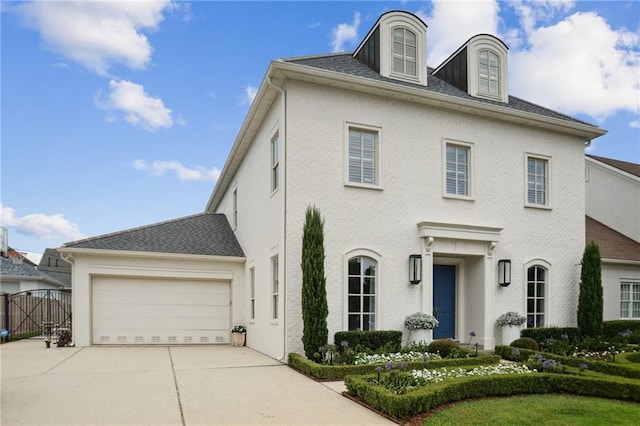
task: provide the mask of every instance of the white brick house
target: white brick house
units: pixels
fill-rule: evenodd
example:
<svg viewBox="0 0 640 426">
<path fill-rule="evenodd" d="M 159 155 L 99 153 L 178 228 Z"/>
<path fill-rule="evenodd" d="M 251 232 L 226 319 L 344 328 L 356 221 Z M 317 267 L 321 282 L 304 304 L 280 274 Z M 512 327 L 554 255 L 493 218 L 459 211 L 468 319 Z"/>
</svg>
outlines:
<svg viewBox="0 0 640 426">
<path fill-rule="evenodd" d="M 227 343 L 229 325 L 247 324 L 247 346 L 284 361 L 288 352 L 302 352 L 301 273 L 301 243 L 306 207 L 316 205 L 324 218 L 329 335 L 351 329 L 402 329 L 405 317 L 417 311 L 435 314 L 441 323 L 432 336 L 465 340 L 472 330 L 485 349 L 492 349 L 501 335 L 494 321 L 503 312 L 514 311 L 527 315 L 530 325 L 575 325 L 581 255 L 584 247 L 585 212 L 584 143 L 605 133 L 602 129 L 528 102 L 508 94 L 508 48 L 491 35 L 475 35 L 435 69 L 426 63 L 427 26 L 411 13 L 393 11 L 382 15 L 354 52 L 276 60 L 270 64 L 203 214 L 71 243 L 59 249 L 66 260 L 73 262 L 74 336 L 76 345 L 113 344 Z M 421 259 L 421 282 L 409 283 L 409 257 Z M 499 285 L 499 260 L 511 265 L 507 285 Z M 202 299 L 197 318 L 187 307 Z M 159 305 L 173 306 L 166 315 Z"/>
<path fill-rule="evenodd" d="M 491 35 L 474 36 L 434 70 L 426 65 L 426 26 L 418 17 L 401 11 L 383 14 L 354 53 L 275 60 L 271 63 L 209 201 L 206 211 L 226 214 L 246 255 L 241 321 L 248 323 L 248 345 L 281 360 L 291 351 L 302 352 L 301 278 L 301 243 L 305 209 L 310 205 L 318 206 L 325 220 L 326 271 L 330 337 L 337 331 L 353 329 L 402 329 L 405 316 L 417 311 L 437 314 L 442 323 L 433 336 L 465 339 L 472 330 L 486 349 L 493 348 L 500 333 L 494 322 L 500 314 L 512 310 L 528 315 L 530 325 L 574 325 L 581 258 L 584 245 L 584 143 L 605 133 L 602 129 L 507 95 L 507 46 Z M 422 261 L 422 282 L 416 286 L 408 282 L 409 257 L 417 253 Z M 501 258 L 511 262 L 511 285 L 498 285 L 498 262 Z"/>
</svg>

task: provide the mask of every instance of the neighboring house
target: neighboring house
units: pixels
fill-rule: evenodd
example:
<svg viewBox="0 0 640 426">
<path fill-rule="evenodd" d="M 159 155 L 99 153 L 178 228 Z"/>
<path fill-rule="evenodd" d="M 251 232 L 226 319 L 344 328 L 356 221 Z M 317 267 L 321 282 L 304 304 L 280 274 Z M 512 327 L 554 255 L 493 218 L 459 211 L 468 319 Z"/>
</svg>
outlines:
<svg viewBox="0 0 640 426">
<path fill-rule="evenodd" d="M 472 330 L 483 347 L 492 350 L 500 333 L 494 322 L 506 310 L 527 314 L 529 326 L 575 325 L 580 267 L 584 238 L 584 145 L 606 131 L 508 94 L 508 47 L 491 35 L 475 35 L 436 68 L 427 67 L 427 26 L 411 13 L 393 11 L 383 14 L 354 52 L 276 60 L 269 67 L 207 205 L 205 217 L 226 217 L 224 229 L 200 230 L 213 244 L 222 235 L 239 240 L 238 253 L 223 249 L 216 258 L 186 250 L 178 256 L 170 240 L 151 238 L 154 249 L 135 244 L 138 237 L 130 231 L 73 243 L 58 250 L 74 262 L 74 334 L 77 346 L 102 342 L 96 324 L 105 312 L 115 317 L 125 307 L 126 293 L 150 287 L 160 290 L 169 270 L 173 277 L 190 277 L 176 286 L 176 298 L 203 269 L 219 275 L 200 279 L 227 282 L 232 302 L 231 323 L 247 324 L 247 345 L 282 361 L 289 352 L 302 352 L 301 273 L 301 244 L 306 207 L 316 205 L 324 217 L 329 336 L 340 330 L 402 329 L 405 316 L 418 311 L 436 314 L 441 322 L 432 337 L 465 340 Z M 113 294 L 117 287 L 121 293 L 110 306 L 101 302 L 102 292 Z M 99 245 L 119 235 L 130 235 L 128 244 Z M 161 322 L 175 313 L 158 309 L 155 318 Z M 138 307 L 156 291 L 139 294 Z M 420 277 L 409 278 L 410 261 Z M 111 335 L 120 338 L 113 318 Z M 507 268 L 506 277 L 499 273 L 499 262 Z M 123 327 L 133 320 L 131 315 L 121 322 Z M 157 343 L 172 343 L 159 335 Z M 123 333 L 123 343 L 134 343 Z"/>
<path fill-rule="evenodd" d="M 586 158 L 586 243 L 593 241 L 599 244 L 602 260 L 602 280 L 604 295 L 604 320 L 625 319 L 640 319 L 640 164 L 589 155 Z"/>
<path fill-rule="evenodd" d="M 71 276 L 71 264 L 63 260 L 56 249 L 47 248 L 41 258 L 38 267 L 39 270 L 46 273 L 64 284 L 65 288 L 71 288 L 72 283 Z"/>
<path fill-rule="evenodd" d="M 39 270 L 30 262 L 26 259 L 22 259 L 22 262 L 16 263 L 12 258 L 2 256 L 0 259 L 0 293 L 5 293 L 12 294 L 39 289 L 59 289 L 64 287 L 63 283 L 44 272 Z"/>
</svg>

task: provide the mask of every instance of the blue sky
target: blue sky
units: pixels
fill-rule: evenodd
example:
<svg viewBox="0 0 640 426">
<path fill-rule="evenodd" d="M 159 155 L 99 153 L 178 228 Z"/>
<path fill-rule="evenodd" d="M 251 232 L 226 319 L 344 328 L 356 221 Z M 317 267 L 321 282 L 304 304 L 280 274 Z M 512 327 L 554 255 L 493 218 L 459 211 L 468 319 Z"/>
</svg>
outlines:
<svg viewBox="0 0 640 426">
<path fill-rule="evenodd" d="M 608 134 L 595 140 L 589 153 L 640 164 L 640 1 L 504 1 L 482 0 L 478 1 L 272 2 L 182 2 L 160 1 L 132 2 L 2 2 L 1 101 L 1 223 L 9 232 L 9 244 L 19 250 L 38 252 L 71 241 L 202 212 L 254 95 L 272 59 L 353 50 L 383 11 L 405 9 L 420 16 L 428 25 L 427 61 L 433 68 L 470 37 L 478 33 L 490 33 L 502 38 L 510 48 L 509 69 L 510 93 L 608 129 Z"/>
</svg>

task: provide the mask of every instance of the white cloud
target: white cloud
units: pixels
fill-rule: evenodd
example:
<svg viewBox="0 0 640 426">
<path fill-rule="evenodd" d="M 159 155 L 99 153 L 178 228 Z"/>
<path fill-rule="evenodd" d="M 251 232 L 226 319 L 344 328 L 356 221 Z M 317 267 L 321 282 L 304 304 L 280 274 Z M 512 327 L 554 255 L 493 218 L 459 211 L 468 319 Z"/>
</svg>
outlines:
<svg viewBox="0 0 640 426">
<path fill-rule="evenodd" d="M 345 23 L 340 24 L 332 30 L 332 39 L 331 43 L 333 52 L 340 52 L 344 50 L 344 45 L 347 43 L 352 43 L 358 40 L 358 29 L 361 22 L 361 16 L 359 12 L 355 12 L 353 21 L 351 24 Z"/>
<path fill-rule="evenodd" d="M 163 101 L 159 98 L 153 97 L 146 93 L 143 86 L 126 80 L 115 80 L 111 79 L 109 83 L 110 92 L 105 100 L 102 96 L 102 92 L 98 92 L 95 97 L 95 102 L 98 107 L 107 110 L 111 113 L 121 112 L 124 116 L 125 120 L 133 125 L 152 131 L 162 128 L 170 128 L 174 123 L 171 110 L 165 107 Z M 114 116 L 108 116 L 107 121 L 114 121 Z"/>
<path fill-rule="evenodd" d="M 482 33 L 497 35 L 499 6 L 498 1 L 494 0 L 470 0 L 466 1 L 436 1 L 432 3 L 433 8 L 430 15 L 422 11 L 415 12 L 428 26 L 428 38 L 427 61 L 428 65 L 435 68 L 472 36 Z"/>
<path fill-rule="evenodd" d="M 634 128 L 640 128 L 640 120 L 634 120 L 629 123 L 629 127 Z"/>
<path fill-rule="evenodd" d="M 511 52 L 510 65 L 510 84 L 513 94 L 570 114 L 582 113 L 600 119 L 622 110 L 640 113 L 640 49 L 640 36 L 623 29 L 613 30 L 604 18 L 593 12 L 578 12 L 553 25 L 539 27 L 527 35 L 527 50 Z"/>
<path fill-rule="evenodd" d="M 76 240 L 81 239 L 86 237 L 80 232 L 78 225 L 71 222 L 66 219 L 63 214 L 44 215 L 40 213 L 17 217 L 14 209 L 0 204 L 0 221 L 4 227 L 13 229 L 22 234 L 33 236 L 44 239 L 53 239 Z"/>
<path fill-rule="evenodd" d="M 37 1 L 19 4 L 16 9 L 23 17 L 27 25 L 36 29 L 49 48 L 81 64 L 96 73 L 106 75 L 112 63 L 119 63 L 133 69 L 144 69 L 151 59 L 152 47 L 143 32 L 156 30 L 163 19 L 163 12 L 176 6 L 169 0 L 142 1 Z"/>
<path fill-rule="evenodd" d="M 247 85 L 244 90 L 245 92 L 243 97 L 241 100 L 241 105 L 251 105 L 257 94 L 258 90 L 259 89 L 251 85 Z"/>
<path fill-rule="evenodd" d="M 194 166 L 190 168 L 177 161 L 156 161 L 149 163 L 143 160 L 135 160 L 132 165 L 134 169 L 138 170 L 149 171 L 154 176 L 163 176 L 166 172 L 170 171 L 175 173 L 179 180 L 186 181 L 216 181 L 220 175 L 220 170 L 216 167 L 210 169 L 200 166 Z"/>
</svg>

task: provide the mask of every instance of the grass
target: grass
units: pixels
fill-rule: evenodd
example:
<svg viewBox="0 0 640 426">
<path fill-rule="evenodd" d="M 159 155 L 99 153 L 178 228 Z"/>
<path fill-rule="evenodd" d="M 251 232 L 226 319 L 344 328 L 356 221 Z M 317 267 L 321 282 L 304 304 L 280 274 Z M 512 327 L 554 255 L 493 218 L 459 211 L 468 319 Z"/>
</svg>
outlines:
<svg viewBox="0 0 640 426">
<path fill-rule="evenodd" d="M 567 426 L 576 425 L 585 426 L 608 425 L 637 425 L 640 418 L 640 404 L 605 399 L 565 395 L 530 395 L 505 398 L 496 398 L 461 402 L 452 407 L 437 412 L 426 419 L 423 424 L 427 426 L 438 425 L 489 425 L 493 426 L 510 425 L 528 426 L 549 425 Z"/>
</svg>

